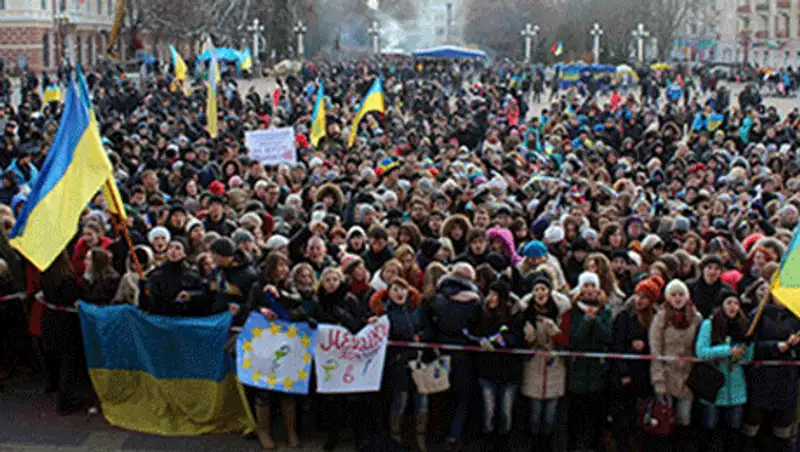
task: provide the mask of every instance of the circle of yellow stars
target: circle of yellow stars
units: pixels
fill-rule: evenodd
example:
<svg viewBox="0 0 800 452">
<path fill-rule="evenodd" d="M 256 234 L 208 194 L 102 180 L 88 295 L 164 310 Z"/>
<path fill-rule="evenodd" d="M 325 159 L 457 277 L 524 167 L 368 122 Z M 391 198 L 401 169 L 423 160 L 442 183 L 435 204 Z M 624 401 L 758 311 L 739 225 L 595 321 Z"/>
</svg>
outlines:
<svg viewBox="0 0 800 452">
<path fill-rule="evenodd" d="M 248 370 L 252 369 L 252 356 L 255 341 L 261 339 L 266 332 L 272 337 L 284 334 L 287 338 L 292 339 L 298 338 L 303 348 L 307 351 L 311 344 L 311 336 L 305 331 L 301 331 L 296 325 L 285 325 L 278 323 L 273 323 L 267 328 L 254 328 L 251 330 L 252 334 L 252 338 L 243 342 L 242 349 L 244 353 L 242 364 L 243 370 Z M 291 391 L 294 386 L 308 379 L 312 357 L 310 352 L 304 351 L 302 358 L 304 367 L 298 371 L 294 379 L 287 377 L 281 381 L 273 374 L 266 374 L 252 370 L 252 382 L 265 382 L 269 389 L 276 389 L 280 386 L 287 391 Z"/>
</svg>

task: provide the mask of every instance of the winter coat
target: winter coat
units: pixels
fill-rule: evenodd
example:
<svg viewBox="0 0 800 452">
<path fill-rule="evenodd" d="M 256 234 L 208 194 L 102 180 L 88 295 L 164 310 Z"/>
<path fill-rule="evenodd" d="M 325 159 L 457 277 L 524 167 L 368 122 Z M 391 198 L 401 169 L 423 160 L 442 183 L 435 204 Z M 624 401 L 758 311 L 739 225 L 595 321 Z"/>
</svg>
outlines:
<svg viewBox="0 0 800 452">
<path fill-rule="evenodd" d="M 696 279 L 689 282 L 688 287 L 690 291 L 691 298 L 703 318 L 708 318 L 711 314 L 714 308 L 720 305 L 723 297 L 725 293 L 735 293 L 731 287 L 719 280 L 714 284 L 708 285 L 702 275 Z"/>
<path fill-rule="evenodd" d="M 798 368 L 791 366 L 750 366 L 747 373 L 748 399 L 751 406 L 768 410 L 796 410 L 798 395 L 798 379 L 800 375 Z M 782 354 L 777 347 L 778 343 L 785 340 L 791 335 L 800 331 L 800 319 L 785 308 L 777 305 L 769 304 L 765 308 L 760 321 L 754 333 L 754 341 L 755 347 L 754 360 L 795 360 L 800 347 L 796 346 Z"/>
<path fill-rule="evenodd" d="M 503 245 L 504 254 L 509 260 L 512 266 L 516 266 L 522 259 L 516 252 L 514 242 L 513 232 L 505 228 L 494 227 L 487 230 L 487 238 L 490 242 L 493 239 L 499 239 Z"/>
<path fill-rule="evenodd" d="M 509 349 L 519 347 L 523 342 L 523 332 L 524 320 L 521 315 L 511 316 L 506 322 L 499 318 L 496 310 L 492 311 L 487 310 L 484 302 L 484 307 L 475 326 L 469 330 L 470 334 L 476 338 L 486 339 L 498 334 L 502 337 L 503 344 L 493 343 L 494 349 Z M 516 355 L 488 352 L 490 353 L 477 353 L 474 358 L 476 373 L 476 377 L 499 383 L 510 383 L 519 384 L 522 367 L 522 357 Z M 501 328 L 505 326 L 507 331 L 501 333 Z"/>
<path fill-rule="evenodd" d="M 152 314 L 168 316 L 188 317 L 209 315 L 211 311 L 205 280 L 194 269 L 184 262 L 167 262 L 152 271 L 147 280 L 149 288 L 149 297 L 143 297 L 142 309 Z M 183 291 L 189 292 L 191 298 L 187 301 L 177 301 L 177 295 Z"/>
<path fill-rule="evenodd" d="M 564 396 L 566 391 L 566 379 L 567 371 L 564 358 L 535 355 L 524 361 L 521 388 L 522 395 L 532 399 L 539 400 L 558 398 Z M 554 321 L 542 320 L 532 324 L 535 329 L 535 342 L 529 346 L 535 349 L 565 348 L 569 343 L 570 317 L 570 301 L 565 295 L 552 291 L 551 296 L 558 309 L 558 318 Z M 531 294 L 521 300 L 520 305 L 523 310 L 521 315 L 527 320 L 534 318 L 531 314 L 533 300 Z"/>
<path fill-rule="evenodd" d="M 478 288 L 470 281 L 456 275 L 447 275 L 440 280 L 437 286 L 437 295 L 431 308 L 432 325 L 434 342 L 449 344 L 467 345 L 468 341 L 462 332 L 465 328 L 469 329 L 475 325 L 481 312 L 481 296 Z M 469 390 L 472 380 L 473 363 L 471 354 L 467 352 L 453 352 L 451 356 L 451 386 L 457 394 L 466 394 Z"/>
<path fill-rule="evenodd" d="M 604 306 L 598 311 L 594 319 L 589 318 L 587 314 L 576 305 L 570 312 L 570 350 L 582 352 L 604 352 L 612 345 L 612 317 L 611 310 Z M 569 358 L 569 371 L 568 390 L 572 393 L 582 394 L 601 391 L 605 385 L 604 365 L 603 360 L 594 358 Z"/>
<path fill-rule="evenodd" d="M 652 355 L 661 356 L 681 356 L 688 357 L 693 356 L 695 336 L 703 318 L 698 311 L 692 311 L 690 325 L 685 329 L 677 329 L 670 324 L 664 327 L 665 317 L 665 311 L 661 310 L 653 319 L 649 333 L 649 341 Z M 656 394 L 665 394 L 679 398 L 691 397 L 692 393 L 686 384 L 692 368 L 692 363 L 685 361 L 652 361 L 651 366 L 651 378 Z"/>
<path fill-rule="evenodd" d="M 649 329 L 638 321 L 636 309 L 631 305 L 627 305 L 614 320 L 613 329 L 613 336 L 614 340 L 612 349 L 615 353 L 626 354 L 650 355 L 649 336 Z M 640 397 L 645 397 L 652 394 L 653 390 L 650 375 L 650 361 L 642 360 L 610 360 L 610 382 L 612 388 L 626 390 Z M 633 346 L 634 340 L 642 340 L 645 344 L 645 348 L 641 351 L 637 351 Z M 629 387 L 623 387 L 621 379 L 626 378 L 632 378 Z"/>
<path fill-rule="evenodd" d="M 104 274 L 94 276 L 91 280 L 83 278 L 83 287 L 82 300 L 88 303 L 102 306 L 106 306 L 110 304 L 117 290 L 119 284 L 120 278 L 119 274 L 114 270 L 109 268 Z"/>
<path fill-rule="evenodd" d="M 382 268 L 383 264 L 394 257 L 394 251 L 387 245 L 381 252 L 377 254 L 372 251 L 371 246 L 361 256 L 367 269 L 372 274 L 373 274 Z"/>
<path fill-rule="evenodd" d="M 418 293 L 409 293 L 407 302 L 402 306 L 391 302 L 388 298 L 388 291 L 379 291 L 370 298 L 370 306 L 375 315 L 386 315 L 390 324 L 389 339 L 398 341 L 411 342 L 417 337 L 423 342 L 430 339 L 431 331 L 424 311 L 421 307 L 421 299 Z M 417 350 L 405 347 L 388 347 L 384 375 L 385 382 L 395 391 L 412 391 L 414 387 L 408 362 L 417 359 Z"/>
<path fill-rule="evenodd" d="M 732 347 L 730 343 L 711 345 L 712 325 L 712 319 L 706 319 L 702 323 L 698 332 L 695 347 L 695 352 L 698 358 L 712 360 L 724 360 L 713 364 L 725 377 L 725 382 L 713 404 L 717 406 L 731 406 L 744 405 L 747 400 L 747 388 L 745 374 L 743 365 L 752 359 L 754 348 L 752 344 L 747 347 L 745 355 L 738 360 L 732 362 Z M 700 400 L 705 404 L 711 401 Z"/>
<path fill-rule="evenodd" d="M 251 264 L 249 256 L 241 250 L 236 250 L 232 266 L 216 269 L 210 282 L 210 287 L 213 299 L 211 309 L 212 313 L 220 313 L 228 310 L 230 304 L 236 304 L 240 306 L 240 312 L 234 317 L 233 326 L 242 326 L 249 313 L 247 307 L 248 296 L 253 284 L 257 283 L 259 279 L 257 273 Z"/>
<path fill-rule="evenodd" d="M 82 275 L 86 269 L 84 263 L 85 256 L 90 250 L 88 246 L 87 246 L 83 237 L 81 237 L 76 244 L 71 259 L 71 263 L 76 275 Z M 98 246 L 104 249 L 108 249 L 112 242 L 108 237 L 102 237 Z"/>
<path fill-rule="evenodd" d="M 122 276 L 118 289 L 112 300 L 112 304 L 128 304 L 139 307 L 140 287 L 139 287 L 141 280 L 137 271 L 129 271 Z"/>
</svg>

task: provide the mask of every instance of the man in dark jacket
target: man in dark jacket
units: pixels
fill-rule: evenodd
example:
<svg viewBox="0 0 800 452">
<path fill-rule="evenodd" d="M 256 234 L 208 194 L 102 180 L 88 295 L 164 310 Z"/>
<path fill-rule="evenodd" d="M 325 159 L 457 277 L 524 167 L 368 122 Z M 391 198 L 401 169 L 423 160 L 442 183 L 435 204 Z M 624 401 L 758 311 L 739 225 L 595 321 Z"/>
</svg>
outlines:
<svg viewBox="0 0 800 452">
<path fill-rule="evenodd" d="M 186 257 L 185 244 L 181 239 L 173 238 L 168 246 L 166 254 L 167 261 L 153 271 L 147 281 L 149 285 L 149 296 L 142 294 L 141 308 L 149 313 L 159 315 L 189 317 L 210 315 L 211 309 L 205 283 L 202 277 L 186 263 Z"/>
<path fill-rule="evenodd" d="M 361 256 L 367 269 L 372 275 L 381 268 L 383 264 L 392 258 L 394 254 L 393 250 L 388 245 L 388 233 L 384 227 L 380 225 L 372 225 L 367 234 L 369 246 L 368 250 Z"/>
<path fill-rule="evenodd" d="M 720 278 L 723 267 L 722 259 L 716 255 L 707 255 L 701 262 L 700 267 L 701 275 L 697 278 L 688 284 L 690 291 L 692 300 L 700 313 L 704 318 L 708 318 L 716 306 L 720 305 L 725 295 L 734 292 L 732 288 L 726 284 L 722 282 Z"/>
<path fill-rule="evenodd" d="M 209 198 L 208 214 L 204 221 L 204 226 L 206 231 L 213 231 L 218 233 L 222 236 L 230 236 L 237 228 L 236 224 L 225 216 L 225 200 L 220 196 L 216 195 Z"/>
<path fill-rule="evenodd" d="M 217 313 L 229 310 L 234 315 L 233 325 L 242 326 L 247 316 L 248 296 L 253 285 L 257 283 L 259 279 L 256 271 L 252 266 L 250 257 L 241 250 L 237 250 L 233 241 L 225 236 L 212 241 L 210 248 L 216 268 L 210 286 L 213 298 L 212 305 L 212 313 Z"/>
</svg>

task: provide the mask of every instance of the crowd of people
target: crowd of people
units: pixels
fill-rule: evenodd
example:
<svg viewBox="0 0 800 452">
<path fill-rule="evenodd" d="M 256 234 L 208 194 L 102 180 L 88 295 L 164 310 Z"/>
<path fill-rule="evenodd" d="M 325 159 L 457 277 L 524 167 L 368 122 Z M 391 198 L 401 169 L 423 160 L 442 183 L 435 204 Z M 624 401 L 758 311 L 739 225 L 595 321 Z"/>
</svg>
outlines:
<svg viewBox="0 0 800 452">
<path fill-rule="evenodd" d="M 219 93 L 219 138 L 211 139 L 205 130 L 203 82 L 182 86 L 168 73 L 154 73 L 137 86 L 110 69 L 87 73 L 95 110 L 123 199 L 141 276 L 101 193 L 88 205 L 73 243 L 49 270 L 38 273 L 8 245 L 8 234 L 54 138 L 60 112 L 58 103 L 43 104 L 40 89 L 25 89 L 21 104 L 0 108 L 3 131 L 0 255 L 0 287 L 4 294 L 41 291 L 49 304 L 69 308 L 79 299 L 96 305 L 132 304 L 149 313 L 170 316 L 206 316 L 230 310 L 239 327 L 250 313 L 289 320 L 340 324 L 355 332 L 379 315 L 389 316 L 391 340 L 512 348 L 688 357 L 720 360 L 708 365 L 687 361 L 632 360 L 451 352 L 450 392 L 429 397 L 419 393 L 407 367 L 416 350 L 390 346 L 380 394 L 296 397 L 248 388 L 263 450 L 274 450 L 272 405 L 280 406 L 289 444 L 298 448 L 312 421 L 301 414 L 309 399 L 327 436 L 325 450 L 337 448 L 342 431 L 353 427 L 357 443 L 367 443 L 380 431 L 394 442 L 427 451 L 429 425 L 443 429 L 447 451 L 474 439 L 465 426 L 473 422 L 498 450 L 507 450 L 511 433 L 528 432 L 535 451 L 567 450 L 792 450 L 797 423 L 798 371 L 792 366 L 747 366 L 750 360 L 795 360 L 800 319 L 770 299 L 753 334 L 747 334 L 753 312 L 765 297 L 798 223 L 800 167 L 799 111 L 783 114 L 750 91 L 733 102 L 723 86 L 704 95 L 669 98 L 614 92 L 607 101 L 586 88 L 559 92 L 540 112 L 530 108 L 538 74 L 521 65 L 416 61 L 389 57 L 381 60 L 305 62 L 300 72 L 279 78 L 274 92 L 239 91 L 235 80 L 224 78 Z M 48 386 L 62 415 L 84 409 L 85 367 L 78 314 L 50 309 L 43 312 L 41 339 Z M 250 158 L 243 139 L 245 131 L 289 125 L 296 132 L 297 162 L 268 167 Z M 0 302 L 1 347 L 12 372 L 26 365 L 30 305 Z M 356 107 L 377 76 L 384 82 L 385 114 L 370 113 L 360 122 L 353 147 L 346 143 Z M 325 82 L 326 135 L 314 149 L 309 139 L 317 84 Z M 666 434 L 652 431 L 653 406 L 674 410 L 674 427 Z M 708 401 L 693 393 L 720 373 L 725 382 Z M 644 87 L 660 83 L 645 76 Z"/>
</svg>

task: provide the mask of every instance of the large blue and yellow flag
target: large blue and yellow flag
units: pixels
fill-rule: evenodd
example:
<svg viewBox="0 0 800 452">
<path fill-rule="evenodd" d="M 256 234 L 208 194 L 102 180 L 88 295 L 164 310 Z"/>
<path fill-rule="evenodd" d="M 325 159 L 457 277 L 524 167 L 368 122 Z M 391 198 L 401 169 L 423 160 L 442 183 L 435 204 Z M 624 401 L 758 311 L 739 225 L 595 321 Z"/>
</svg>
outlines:
<svg viewBox="0 0 800 452">
<path fill-rule="evenodd" d="M 103 191 L 107 206 L 108 211 L 112 214 L 117 216 L 123 221 L 127 220 L 127 215 L 123 207 L 124 203 L 118 189 L 112 170 L 112 173 L 103 185 Z M 76 78 L 81 99 L 89 114 L 91 126 L 97 129 L 98 136 L 100 136 L 99 126 L 96 117 L 87 82 L 80 64 L 76 65 Z"/>
<path fill-rule="evenodd" d="M 793 312 L 796 316 L 800 317 L 800 226 L 795 231 L 792 239 L 782 260 L 780 268 L 773 278 L 770 289 L 773 296 L 783 305 Z"/>
<path fill-rule="evenodd" d="M 81 212 L 112 174 L 111 166 L 103 149 L 97 127 L 92 127 L 88 110 L 84 107 L 74 83 L 69 81 L 64 109 L 58 131 L 37 179 L 10 234 L 10 244 L 41 270 L 48 268 L 76 233 Z"/>
<path fill-rule="evenodd" d="M 211 138 L 217 138 L 218 134 L 217 95 L 217 85 L 221 79 L 219 71 L 216 49 L 210 37 L 206 38 L 206 48 L 210 53 L 211 57 L 209 61 L 209 70 L 206 109 L 206 113 L 207 123 L 206 128 Z"/>
<path fill-rule="evenodd" d="M 720 113 L 714 112 L 709 115 L 706 121 L 706 128 L 711 132 L 715 131 L 723 124 L 724 120 L 724 115 Z"/>
<path fill-rule="evenodd" d="M 202 318 L 173 318 L 146 314 L 131 305 L 100 307 L 80 302 L 79 309 L 89 374 L 102 406 L 102 411 L 108 423 L 122 428 L 158 435 L 196 435 L 212 433 L 247 432 L 253 430 L 253 420 L 232 370 L 232 361 L 223 349 L 233 317 L 228 313 Z"/>
<path fill-rule="evenodd" d="M 320 81 L 316 96 L 315 104 L 312 115 L 311 134 L 310 138 L 312 145 L 315 149 L 321 139 L 326 136 L 326 112 L 324 96 L 324 85 L 322 81 Z"/>
<path fill-rule="evenodd" d="M 252 313 L 238 337 L 237 350 L 237 375 L 241 383 L 250 386 L 287 393 L 308 394 L 310 377 L 312 370 L 312 358 L 316 332 L 306 323 L 294 323 L 282 320 L 269 321 L 259 313 Z"/>
<path fill-rule="evenodd" d="M 380 76 L 373 84 L 363 99 L 354 118 L 348 141 L 348 147 L 352 146 L 358 131 L 358 126 L 363 117 L 370 112 L 376 112 L 385 113 L 385 102 L 384 93 Z"/>
<path fill-rule="evenodd" d="M 172 44 L 169 47 L 172 62 L 174 70 L 174 75 L 178 80 L 185 81 L 188 69 L 186 64 Z"/>
</svg>

